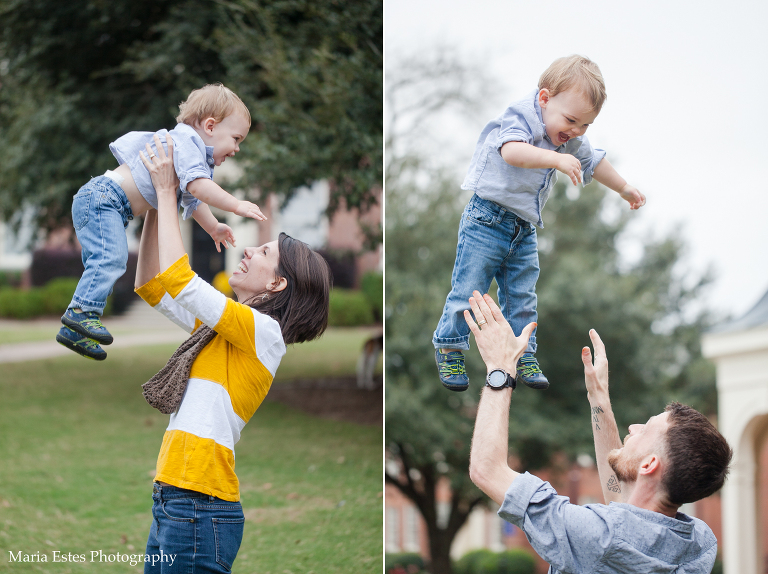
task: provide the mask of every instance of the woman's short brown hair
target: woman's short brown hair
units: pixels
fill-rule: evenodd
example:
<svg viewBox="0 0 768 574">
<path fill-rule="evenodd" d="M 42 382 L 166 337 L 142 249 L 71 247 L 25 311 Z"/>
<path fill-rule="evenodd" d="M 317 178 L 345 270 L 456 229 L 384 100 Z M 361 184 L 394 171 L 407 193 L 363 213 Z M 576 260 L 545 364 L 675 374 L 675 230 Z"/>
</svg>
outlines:
<svg viewBox="0 0 768 574">
<path fill-rule="evenodd" d="M 250 127 L 251 119 L 249 110 L 238 96 L 220 83 L 206 85 L 199 89 L 193 90 L 185 101 L 179 105 L 180 114 L 175 118 L 177 122 L 193 126 L 210 117 L 214 118 L 217 123 L 222 121 L 226 117 L 234 113 L 239 112 L 247 119 Z"/>
<path fill-rule="evenodd" d="M 588 58 L 577 55 L 558 58 L 541 75 L 538 86 L 539 90 L 546 88 L 550 91 L 550 96 L 554 96 L 573 87 L 581 91 L 591 103 L 593 110 L 599 112 L 606 98 L 606 91 L 604 81 L 598 66 Z"/>
<path fill-rule="evenodd" d="M 289 236 L 281 232 L 278 241 L 279 260 L 275 272 L 278 277 L 287 279 L 287 287 L 263 300 L 249 305 L 255 309 L 274 318 L 280 325 L 285 344 L 299 343 L 319 338 L 327 327 L 329 310 L 329 297 L 331 285 L 331 274 L 329 266 L 325 259 L 306 244 Z"/>
</svg>

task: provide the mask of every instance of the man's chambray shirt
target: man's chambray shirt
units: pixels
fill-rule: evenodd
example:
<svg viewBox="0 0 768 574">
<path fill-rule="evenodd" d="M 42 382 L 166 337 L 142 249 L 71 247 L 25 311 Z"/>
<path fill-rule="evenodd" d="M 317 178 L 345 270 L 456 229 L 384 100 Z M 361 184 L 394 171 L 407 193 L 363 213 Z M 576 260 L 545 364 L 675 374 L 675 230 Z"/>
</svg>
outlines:
<svg viewBox="0 0 768 574">
<path fill-rule="evenodd" d="M 591 182 L 594 169 L 606 154 L 603 150 L 593 149 L 585 136 L 573 138 L 561 146 L 554 145 L 547 135 L 537 97 L 539 91 L 535 90 L 523 99 L 512 104 L 498 117 L 487 124 L 479 137 L 469 169 L 461 188 L 473 191 L 481 198 L 492 201 L 511 211 L 532 224 L 543 227 L 541 212 L 552 188 L 557 180 L 557 170 L 544 168 L 536 169 L 515 167 L 505 162 L 500 153 L 501 146 L 508 142 L 524 142 L 539 148 L 573 155 L 581 162 L 584 185 Z"/>
<path fill-rule="evenodd" d="M 582 506 L 570 504 L 568 497 L 558 496 L 550 484 L 532 475 L 526 473 L 517 477 L 506 492 L 505 499 L 498 513 L 503 519 L 521 528 L 536 552 L 551 565 L 549 573 L 624 574 L 673 573 L 677 574 L 710 573 L 716 556 L 717 541 L 710 528 L 702 521 L 680 513 L 674 518 L 627 504 L 613 502 L 608 505 L 594 504 Z"/>
<path fill-rule="evenodd" d="M 190 182 L 200 178 L 213 179 L 214 160 L 213 155 L 213 147 L 205 145 L 202 139 L 191 126 L 181 123 L 170 131 L 164 129 L 157 132 L 131 132 L 119 138 L 108 147 L 120 164 L 128 164 L 138 190 L 151 206 L 157 209 L 157 195 L 152 183 L 149 173 L 140 158 L 139 151 L 147 155 L 145 145 L 149 143 L 154 152 L 158 152 L 153 137 L 157 133 L 167 153 L 166 136 L 169 132 L 174 142 L 174 166 L 181 185 L 177 192 L 177 203 L 183 210 L 183 219 L 188 219 L 201 202 L 187 191 L 187 186 Z"/>
</svg>

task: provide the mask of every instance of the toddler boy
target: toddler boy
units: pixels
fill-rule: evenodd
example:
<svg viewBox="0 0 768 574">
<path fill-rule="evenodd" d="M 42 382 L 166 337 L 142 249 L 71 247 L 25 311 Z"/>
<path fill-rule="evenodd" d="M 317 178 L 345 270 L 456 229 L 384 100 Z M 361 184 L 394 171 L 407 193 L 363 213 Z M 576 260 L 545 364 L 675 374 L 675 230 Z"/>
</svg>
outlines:
<svg viewBox="0 0 768 574">
<path fill-rule="evenodd" d="M 77 237 L 82 247 L 82 258 L 85 269 L 70 303 L 61 320 L 64 325 L 55 338 L 59 343 L 88 358 L 102 360 L 107 357 L 100 345 L 112 344 L 113 337 L 100 321 L 107 299 L 116 281 L 125 273 L 128 255 L 127 239 L 124 230 L 130 220 L 157 206 L 157 196 L 148 171 L 140 159 L 139 152 L 144 151 L 151 159 L 157 151 L 152 132 L 130 132 L 109 145 L 120 166 L 92 179 L 80 189 L 73 199 L 72 216 Z M 174 142 L 174 164 L 180 184 L 176 194 L 184 220 L 192 216 L 211 236 L 220 252 L 220 246 L 235 245 L 231 227 L 217 221 L 208 205 L 242 216 L 262 220 L 266 219 L 256 204 L 238 200 L 213 182 L 213 169 L 237 153 L 250 128 L 250 113 L 239 97 L 220 83 L 193 91 L 185 102 L 181 102 L 177 126 L 169 132 L 163 129 L 156 132 L 162 142 L 170 132 Z"/>
<path fill-rule="evenodd" d="M 556 180 L 558 171 L 568 176 L 574 185 L 594 179 L 618 193 L 635 210 L 645 204 L 645 197 L 621 177 L 604 157 L 605 151 L 592 148 L 584 133 L 599 113 L 606 96 L 603 78 L 597 65 L 587 58 L 576 55 L 555 60 L 541 76 L 537 89 L 509 107 L 497 118 L 488 123 L 481 133 L 462 189 L 475 191 L 464 211 L 460 224 L 456 259 L 451 279 L 452 287 L 433 338 L 440 380 L 449 390 L 464 391 L 469 387 L 462 351 L 469 349 L 469 330 L 462 314 L 474 289 L 487 292 L 493 277 L 497 281 L 500 307 L 515 333 L 520 333 L 528 323 L 537 321 L 535 284 L 540 274 L 535 226 L 543 227 L 541 211 Z M 535 329 L 513 376 L 531 388 L 546 389 L 549 385 L 536 360 L 536 333 Z"/>
</svg>

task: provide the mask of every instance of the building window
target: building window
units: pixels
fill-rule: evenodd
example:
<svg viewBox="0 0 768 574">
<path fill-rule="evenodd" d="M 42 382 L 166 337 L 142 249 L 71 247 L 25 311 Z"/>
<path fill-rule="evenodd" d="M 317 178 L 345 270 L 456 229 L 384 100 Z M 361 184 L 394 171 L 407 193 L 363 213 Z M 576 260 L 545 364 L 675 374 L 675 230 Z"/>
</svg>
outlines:
<svg viewBox="0 0 768 574">
<path fill-rule="evenodd" d="M 419 531 L 419 514 L 415 507 L 411 506 L 406 506 L 405 511 L 404 538 L 403 543 L 404 550 L 410 552 L 417 552 L 420 550 Z"/>
<path fill-rule="evenodd" d="M 386 552 L 395 553 L 400 552 L 400 523 L 399 525 L 400 518 L 398 508 L 394 507 L 386 507 L 385 540 Z"/>
</svg>

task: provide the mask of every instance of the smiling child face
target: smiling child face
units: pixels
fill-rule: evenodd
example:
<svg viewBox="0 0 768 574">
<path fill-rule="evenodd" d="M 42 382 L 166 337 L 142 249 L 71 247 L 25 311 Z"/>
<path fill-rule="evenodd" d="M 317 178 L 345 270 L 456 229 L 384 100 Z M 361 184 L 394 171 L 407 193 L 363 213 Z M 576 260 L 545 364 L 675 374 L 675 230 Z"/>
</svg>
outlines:
<svg viewBox="0 0 768 574">
<path fill-rule="evenodd" d="M 542 111 L 542 118 L 545 125 L 547 134 L 554 145 L 559 146 L 564 144 L 570 139 L 583 135 L 589 126 L 595 119 L 599 112 L 595 111 L 587 97 L 579 90 L 575 88 L 570 88 L 551 97 L 549 89 L 544 88 L 539 91 L 538 101 Z"/>
<path fill-rule="evenodd" d="M 221 122 L 210 124 L 204 124 L 204 128 L 207 138 L 204 138 L 206 145 L 213 146 L 214 150 L 213 155 L 214 161 L 216 166 L 220 166 L 227 157 L 232 157 L 240 150 L 239 146 L 248 134 L 250 124 L 247 118 L 242 114 L 236 112 L 225 117 Z"/>
</svg>

